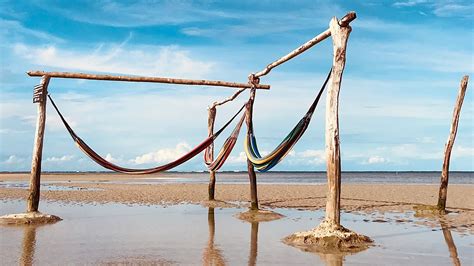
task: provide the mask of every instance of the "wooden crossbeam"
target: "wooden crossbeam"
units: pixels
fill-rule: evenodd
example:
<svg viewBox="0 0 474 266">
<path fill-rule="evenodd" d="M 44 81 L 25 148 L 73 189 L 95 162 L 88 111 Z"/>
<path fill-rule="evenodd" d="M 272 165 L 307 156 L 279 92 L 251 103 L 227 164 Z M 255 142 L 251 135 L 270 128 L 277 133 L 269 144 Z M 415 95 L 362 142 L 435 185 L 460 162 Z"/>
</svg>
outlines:
<svg viewBox="0 0 474 266">
<path fill-rule="evenodd" d="M 179 78 L 154 77 L 138 76 L 110 75 L 96 74 L 77 73 L 71 72 L 55 72 L 33 71 L 29 71 L 26 73 L 30 76 L 39 77 L 47 76 L 51 78 L 62 78 L 77 79 L 98 80 L 113 81 L 136 82 L 163 83 L 171 84 L 190 85 L 216 86 L 221 87 L 242 88 L 249 89 L 253 86 L 248 83 L 241 83 L 221 81 L 207 80 L 177 79 Z M 258 89 L 270 89 L 270 85 L 259 84 L 255 87 Z"/>
<path fill-rule="evenodd" d="M 261 71 L 254 74 L 255 77 L 258 78 L 267 74 L 274 68 L 291 59 L 304 52 L 318 43 L 322 41 L 331 36 L 331 32 L 329 28 L 318 35 L 297 48 L 286 55 L 268 65 Z M 356 13 L 352 11 L 344 16 L 340 21 L 339 19 L 339 24 L 342 28 L 346 26 L 356 18 Z"/>
</svg>

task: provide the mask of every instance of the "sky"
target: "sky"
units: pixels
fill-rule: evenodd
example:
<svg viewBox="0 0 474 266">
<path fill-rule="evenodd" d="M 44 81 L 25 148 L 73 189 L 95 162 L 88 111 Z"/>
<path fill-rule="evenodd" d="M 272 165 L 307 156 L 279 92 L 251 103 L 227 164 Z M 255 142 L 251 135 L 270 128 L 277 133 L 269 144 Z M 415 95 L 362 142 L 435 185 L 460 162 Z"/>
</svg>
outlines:
<svg viewBox="0 0 474 266">
<path fill-rule="evenodd" d="M 18 1 L 0 0 L 0 171 L 30 171 L 37 105 L 32 103 L 32 88 L 41 80 L 25 75 L 27 70 L 63 71 L 222 80 L 246 83 L 248 74 L 262 70 L 267 65 L 327 29 L 332 16 L 343 17 L 349 10 L 357 13 L 348 42 L 347 58 L 340 95 L 339 123 L 343 171 L 436 171 L 441 169 L 445 142 L 448 136 L 461 77 L 474 73 L 473 2 L 469 0 L 329 1 L 320 0 L 298 1 L 155 1 L 151 0 L 133 1 L 96 0 L 86 1 Z M 230 95 L 236 90 L 227 88 L 79 80 L 51 79 L 49 92 L 78 135 L 100 154 L 112 162 L 128 167 L 143 168 L 164 164 L 188 151 L 207 137 L 207 106 Z M 254 126 L 260 148 L 263 153 L 273 150 L 302 117 L 313 100 L 332 63 L 332 42 L 328 39 L 276 69 L 260 81 L 271 86 L 271 91 L 257 91 L 254 110 Z M 98 171 L 103 170 L 77 149 L 49 103 L 43 154 L 43 171 Z M 325 99 L 323 98 L 307 131 L 284 161 L 275 167 L 274 171 L 322 171 L 326 170 L 324 132 Z M 474 137 L 474 115 L 472 80 L 468 87 L 461 113 L 458 132 L 451 159 L 451 170 L 473 171 Z M 246 170 L 246 162 L 242 141 L 245 133 L 243 129 L 236 147 L 222 170 Z M 246 91 L 233 102 L 217 109 L 216 129 L 220 127 L 249 98 Z M 201 154 L 175 170 L 182 171 L 202 171 L 206 169 Z M 216 149 L 220 148 L 229 129 L 216 142 Z"/>
</svg>

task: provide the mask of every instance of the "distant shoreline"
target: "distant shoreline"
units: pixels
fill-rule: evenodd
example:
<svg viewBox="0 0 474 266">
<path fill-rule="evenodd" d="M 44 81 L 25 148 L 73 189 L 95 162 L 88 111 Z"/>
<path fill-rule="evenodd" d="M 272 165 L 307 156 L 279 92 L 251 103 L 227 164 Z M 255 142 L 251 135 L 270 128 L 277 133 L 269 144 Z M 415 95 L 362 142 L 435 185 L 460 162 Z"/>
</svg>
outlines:
<svg viewBox="0 0 474 266">
<path fill-rule="evenodd" d="M 409 170 L 393 171 L 389 171 L 383 170 L 385 171 L 342 171 L 342 173 L 441 173 L 441 170 L 431 170 L 415 171 Z M 41 173 L 50 174 L 109 174 L 119 174 L 111 171 L 44 171 Z M 258 173 L 256 174 L 261 174 L 266 175 L 274 173 L 326 173 L 326 171 L 270 171 L 272 172 Z M 167 171 L 161 173 L 186 173 L 184 174 L 191 173 L 208 173 L 208 171 Z M 30 171 L 0 171 L 0 174 L 26 174 L 30 173 Z M 247 171 L 219 171 L 218 174 L 233 173 L 247 173 Z M 474 170 L 462 170 L 460 171 L 450 171 L 450 173 L 474 173 Z"/>
</svg>

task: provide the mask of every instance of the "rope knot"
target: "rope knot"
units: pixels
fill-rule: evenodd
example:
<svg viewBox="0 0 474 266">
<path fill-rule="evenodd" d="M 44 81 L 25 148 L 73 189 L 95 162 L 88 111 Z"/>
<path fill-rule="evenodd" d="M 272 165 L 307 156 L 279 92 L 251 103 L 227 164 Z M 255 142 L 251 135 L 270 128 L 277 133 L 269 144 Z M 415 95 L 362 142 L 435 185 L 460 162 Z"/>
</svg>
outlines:
<svg viewBox="0 0 474 266">
<path fill-rule="evenodd" d="M 256 77 L 254 73 L 253 73 L 248 76 L 249 84 L 251 84 L 252 88 L 254 88 L 258 86 L 260 81 L 260 78 Z"/>
</svg>

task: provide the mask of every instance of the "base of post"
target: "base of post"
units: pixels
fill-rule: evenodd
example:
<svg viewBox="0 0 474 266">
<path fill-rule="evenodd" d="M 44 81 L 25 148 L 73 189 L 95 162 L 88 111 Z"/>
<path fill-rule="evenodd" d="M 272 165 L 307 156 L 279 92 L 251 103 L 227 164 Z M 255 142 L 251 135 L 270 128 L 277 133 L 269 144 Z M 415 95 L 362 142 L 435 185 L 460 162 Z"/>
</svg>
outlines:
<svg viewBox="0 0 474 266">
<path fill-rule="evenodd" d="M 303 251 L 323 253 L 343 252 L 352 253 L 358 252 L 366 249 L 373 244 L 373 240 L 366 236 L 358 234 L 352 231 L 325 219 L 319 226 L 309 231 L 303 232 L 298 232 L 284 238 L 283 242 L 289 245 L 302 249 Z"/>
<path fill-rule="evenodd" d="M 48 224 L 55 223 L 62 220 L 60 217 L 54 215 L 44 214 L 40 212 L 26 212 L 28 213 L 13 214 L 5 215 L 0 217 L 0 224 L 12 225 L 29 224 Z"/>
<path fill-rule="evenodd" d="M 216 208 L 235 208 L 240 207 L 236 204 L 220 200 L 207 200 L 201 202 L 201 205 L 205 207 Z"/>
<path fill-rule="evenodd" d="M 286 216 L 283 215 L 272 211 L 266 210 L 253 210 L 251 209 L 245 212 L 239 213 L 235 216 L 239 219 L 249 222 L 264 222 L 277 220 L 282 218 Z"/>
<path fill-rule="evenodd" d="M 445 209 L 440 209 L 439 206 L 435 205 L 416 205 L 412 207 L 415 211 L 415 217 L 420 217 L 436 215 L 444 215 L 449 213 L 451 211 L 449 211 Z"/>
</svg>

